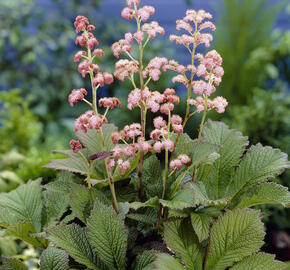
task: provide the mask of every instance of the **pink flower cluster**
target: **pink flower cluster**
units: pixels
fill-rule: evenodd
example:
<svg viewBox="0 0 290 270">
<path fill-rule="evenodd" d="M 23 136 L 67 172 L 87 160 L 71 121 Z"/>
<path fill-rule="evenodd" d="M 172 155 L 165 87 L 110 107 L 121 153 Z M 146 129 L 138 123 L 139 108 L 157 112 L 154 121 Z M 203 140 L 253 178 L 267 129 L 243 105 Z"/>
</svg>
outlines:
<svg viewBox="0 0 290 270">
<path fill-rule="evenodd" d="M 207 107 L 210 109 L 214 109 L 219 113 L 224 113 L 225 109 L 228 104 L 227 100 L 225 98 L 218 96 L 220 97 L 217 97 L 212 100 L 211 99 L 207 99 Z M 200 113 L 200 112 L 204 110 L 205 106 L 205 100 L 203 97 L 199 96 L 195 99 L 190 99 L 187 101 L 189 105 L 194 105 L 196 108 L 196 112 Z"/>
<path fill-rule="evenodd" d="M 155 13 L 155 8 L 151 6 L 144 6 L 138 9 L 137 8 L 138 4 L 139 6 L 140 1 L 135 1 L 131 0 L 133 1 L 127 1 L 127 3 L 128 7 L 124 8 L 121 13 L 121 16 L 126 19 L 129 20 L 133 20 L 131 19 L 136 18 L 136 20 L 140 20 L 144 22 L 146 22 L 149 18 L 149 17 Z"/>
<path fill-rule="evenodd" d="M 84 95 L 87 95 L 87 93 L 86 89 L 82 88 L 80 89 L 76 89 L 72 90 L 71 95 L 70 93 L 68 100 L 69 98 L 69 103 L 72 108 L 73 106 L 73 104 L 79 102 L 77 101 L 82 100 L 84 99 Z"/>
<path fill-rule="evenodd" d="M 75 132 L 76 132 L 80 129 L 85 133 L 87 133 L 88 129 L 94 129 L 99 130 L 103 124 L 108 122 L 108 120 L 103 116 L 99 114 L 97 114 L 92 110 L 86 112 L 76 119 L 74 127 Z"/>
<path fill-rule="evenodd" d="M 160 35 L 164 35 L 165 33 L 165 32 L 164 28 L 159 25 L 158 22 L 154 21 L 153 22 L 144 24 L 142 27 L 142 31 L 145 32 L 150 39 L 154 39 L 156 36 L 158 32 Z"/>
<path fill-rule="evenodd" d="M 143 77 L 145 78 L 149 75 L 154 81 L 158 81 L 160 77 L 161 73 L 161 69 L 163 66 L 163 71 L 167 71 L 166 70 L 164 67 L 168 64 L 168 62 L 167 58 L 162 57 L 156 57 L 152 59 L 151 59 L 147 66 L 143 72 Z"/>
<path fill-rule="evenodd" d="M 110 107 L 108 108 L 113 109 L 115 107 L 119 107 L 119 108 L 121 107 L 121 103 L 119 99 L 115 97 L 110 97 L 112 98 L 103 98 L 99 100 L 99 106 L 102 107 L 107 107 L 105 108 Z"/>
<path fill-rule="evenodd" d="M 129 78 L 131 74 L 138 73 L 138 66 L 135 62 L 127 60 L 128 59 L 121 59 L 123 60 L 119 60 L 115 65 L 115 69 L 114 76 L 119 79 L 119 80 L 124 81 L 125 78 Z"/>
<path fill-rule="evenodd" d="M 77 140 L 71 140 L 70 142 L 70 146 L 73 152 L 76 153 L 80 150 L 82 149 L 82 147 L 81 143 Z"/>
<path fill-rule="evenodd" d="M 170 169 L 172 170 L 176 170 L 174 169 L 180 170 L 182 166 L 182 165 L 189 166 L 191 162 L 191 160 L 186 154 L 182 154 L 177 157 L 177 159 L 171 161 L 170 164 Z"/>
</svg>

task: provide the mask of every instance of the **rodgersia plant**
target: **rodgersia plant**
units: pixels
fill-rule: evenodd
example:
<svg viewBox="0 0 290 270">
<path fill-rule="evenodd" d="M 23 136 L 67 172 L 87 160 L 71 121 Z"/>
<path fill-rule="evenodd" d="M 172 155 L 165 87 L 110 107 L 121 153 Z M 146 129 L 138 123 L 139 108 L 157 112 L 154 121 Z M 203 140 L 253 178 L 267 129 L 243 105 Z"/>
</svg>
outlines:
<svg viewBox="0 0 290 270">
<path fill-rule="evenodd" d="M 151 6 L 140 7 L 140 0 L 127 0 L 127 7 L 121 12 L 124 18 L 137 21 L 136 33 L 126 33 L 124 38 L 112 45 L 113 53 L 117 58 L 126 57 L 117 61 L 114 76 L 102 70 L 94 61 L 99 58 L 105 55 L 93 33 L 94 28 L 84 16 L 78 16 L 74 24 L 77 32 L 76 44 L 82 47 L 73 60 L 79 62 L 78 70 L 84 78 L 90 78 L 91 89 L 74 89 L 68 97 L 71 106 L 80 101 L 87 103 L 89 109 L 75 120 L 75 132 L 77 139 L 70 142 L 71 150 L 58 151 L 68 158 L 53 160 L 46 167 L 69 172 L 62 172 L 55 181 L 42 186 L 40 180 L 31 181 L 12 192 L 0 195 L 0 225 L 6 229 L 6 234 L 16 237 L 44 250 L 40 259 L 41 269 L 126 269 L 166 269 L 170 270 L 187 269 L 197 270 L 248 269 L 284 269 L 284 264 L 275 260 L 273 256 L 259 251 L 263 244 L 264 231 L 260 213 L 249 208 L 255 205 L 268 203 L 286 206 L 290 205 L 290 196 L 287 188 L 270 181 L 290 166 L 286 155 L 279 150 L 257 144 L 248 148 L 248 139 L 220 122 L 206 121 L 207 112 L 213 110 L 222 114 L 229 103 L 222 97 L 212 97 L 223 77 L 222 58 L 214 49 L 204 55 L 195 52 L 198 45 L 209 47 L 213 37 L 208 31 L 215 30 L 210 14 L 202 10 L 188 10 L 185 17 L 177 22 L 177 29 L 187 32 L 181 36 L 171 35 L 170 40 L 186 47 L 190 55 L 188 66 L 162 57 L 155 57 L 147 63 L 143 63 L 143 54 L 157 34 L 164 35 L 164 29 L 156 22 L 146 22 L 155 11 Z M 121 106 L 119 99 L 115 97 L 97 99 L 97 93 L 106 84 L 112 84 L 114 77 L 122 81 L 129 80 L 132 85 L 127 104 L 128 110 L 140 110 L 140 123 L 128 123 L 120 132 L 106 117 L 110 110 Z M 177 73 L 173 80 L 184 85 L 188 92 L 185 119 L 174 113 L 174 107 L 180 100 L 174 89 L 168 88 L 161 93 L 148 88 L 148 83 L 158 81 L 161 73 L 171 69 Z M 198 113 L 203 113 L 197 139 L 191 139 L 183 130 L 189 118 Z M 3 258 L 6 269 L 26 269 L 22 263 L 12 258 Z M 158 114 L 154 120 L 154 130 L 146 134 L 147 111 Z M 158 160 L 164 155 L 164 165 Z"/>
</svg>

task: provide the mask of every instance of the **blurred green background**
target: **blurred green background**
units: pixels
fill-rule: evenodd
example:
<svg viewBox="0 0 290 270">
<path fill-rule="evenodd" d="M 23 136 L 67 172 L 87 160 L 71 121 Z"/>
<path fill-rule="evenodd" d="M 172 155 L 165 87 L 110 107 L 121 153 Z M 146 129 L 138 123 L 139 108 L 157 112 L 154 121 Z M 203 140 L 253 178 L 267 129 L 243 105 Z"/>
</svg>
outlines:
<svg viewBox="0 0 290 270">
<path fill-rule="evenodd" d="M 51 149 L 66 149 L 73 134 L 73 121 L 78 115 L 86 110 L 86 106 L 78 104 L 73 108 L 69 107 L 67 97 L 72 89 L 87 86 L 88 81 L 83 81 L 77 70 L 77 65 L 73 61 L 73 56 L 77 49 L 74 44 L 75 33 L 73 27 L 74 16 L 81 14 L 87 16 L 96 27 L 96 35 L 106 55 L 101 64 L 104 70 L 113 72 L 116 59 L 112 56 L 111 44 L 120 39 L 123 33 L 132 29 L 132 25 L 119 16 L 125 1 L 113 0 L 0 0 L 0 170 L 0 192 L 7 192 L 23 182 L 41 177 L 46 181 L 55 177 L 55 172 L 40 167 L 56 156 L 51 155 Z M 229 105 L 224 115 L 210 114 L 210 118 L 224 121 L 232 128 L 238 129 L 248 136 L 251 142 L 276 147 L 289 154 L 290 150 L 290 7 L 287 1 L 259 0 L 144 0 L 143 4 L 153 4 L 156 8 L 156 14 L 153 18 L 165 28 L 167 35 L 154 41 L 145 55 L 146 60 L 158 55 L 177 59 L 183 63 L 189 62 L 184 49 L 171 45 L 167 38 L 170 33 L 176 33 L 174 25 L 177 18 L 182 17 L 187 8 L 204 9 L 214 13 L 217 30 L 214 35 L 215 42 L 211 48 L 215 48 L 222 56 L 225 75 L 221 84 L 217 90 L 217 95 L 221 95 L 228 99 Z M 271 206 L 263 208 L 268 234 L 266 240 L 265 250 L 277 254 L 279 260 L 290 261 L 290 210 Z M 138 112 L 126 110 L 126 97 L 131 89 L 128 83 L 116 82 L 99 93 L 103 96 L 119 96 L 122 100 L 123 106 L 121 110 L 113 111 L 109 118 L 122 128 L 126 123 L 138 121 Z M 21 253 L 24 247 L 10 239 L 0 238 L 0 254 L 9 256 Z M 150 85 L 151 89 L 162 90 L 168 87 L 176 87 L 181 97 L 185 95 L 184 89 L 171 83 L 172 73 L 162 74 L 160 82 Z M 197 115 L 188 125 L 187 130 L 194 137 L 200 120 Z M 32 269 L 37 254 L 29 249 L 25 252 Z M 290 188 L 289 174 L 285 173 L 277 181 Z M 184 114 L 185 99 L 177 108 L 177 113 Z"/>
</svg>

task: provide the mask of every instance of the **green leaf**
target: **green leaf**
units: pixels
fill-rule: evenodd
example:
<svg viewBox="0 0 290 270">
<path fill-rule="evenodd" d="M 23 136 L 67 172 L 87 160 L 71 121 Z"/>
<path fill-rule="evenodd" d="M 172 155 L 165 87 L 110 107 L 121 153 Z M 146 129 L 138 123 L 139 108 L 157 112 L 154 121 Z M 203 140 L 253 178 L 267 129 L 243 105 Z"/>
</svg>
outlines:
<svg viewBox="0 0 290 270">
<path fill-rule="evenodd" d="M 131 214 L 129 214 L 128 213 L 127 218 L 137 221 L 148 224 L 153 226 L 156 222 L 156 218 L 148 216 L 148 215 L 141 214 L 135 213 Z"/>
<path fill-rule="evenodd" d="M 233 171 L 248 144 L 247 137 L 243 137 L 241 133 L 234 130 L 228 128 L 224 123 L 220 122 L 214 122 L 209 120 L 204 126 L 202 134 L 202 141 L 213 143 L 221 146 L 217 152 L 220 156 L 214 163 L 212 166 L 206 165 L 200 166 L 197 171 L 196 179 L 203 182 L 209 195 L 210 199 L 217 199 L 225 197 L 227 194 L 227 188 L 230 182 Z"/>
<path fill-rule="evenodd" d="M 67 270 L 68 268 L 68 255 L 65 251 L 58 249 L 54 247 L 48 247 L 42 254 L 40 260 L 40 270 Z"/>
<path fill-rule="evenodd" d="M 275 256 L 270 254 L 264 253 L 258 253 L 251 256 L 245 258 L 241 261 L 236 264 L 232 267 L 229 269 L 234 270 L 254 269 L 257 270 L 284 270 L 286 265 L 282 262 L 275 260 Z"/>
<path fill-rule="evenodd" d="M 3 265 L 5 270 L 28 270 L 28 269 L 21 261 L 14 258 L 2 257 Z"/>
<path fill-rule="evenodd" d="M 156 155 L 153 155 L 144 160 L 143 168 L 142 181 L 142 186 L 144 190 L 144 191 L 149 199 L 156 196 L 161 197 L 162 195 L 163 186 L 163 182 L 161 174 L 160 163 Z"/>
<path fill-rule="evenodd" d="M 40 181 L 38 178 L 38 180 L 30 181 L 26 184 L 21 185 L 14 190 L 8 193 L 4 193 L 0 194 L 0 205 L 1 209 L 0 220 L 1 224 L 3 222 L 7 224 L 12 225 L 17 222 L 22 221 L 26 221 L 31 223 L 34 227 L 36 232 L 41 232 L 41 213 L 42 205 Z"/>
<path fill-rule="evenodd" d="M 228 211 L 215 222 L 210 233 L 210 238 L 208 258 L 205 269 L 208 270 L 223 270 L 246 257 L 258 251 L 263 244 L 264 232 L 264 227 L 259 217 L 259 212 L 244 209 L 242 210 Z"/>
<path fill-rule="evenodd" d="M 156 258 L 156 253 L 152 251 L 144 251 L 142 254 L 137 257 L 136 261 L 136 265 L 134 269 L 135 270 L 143 270 L 147 268 L 152 265 L 152 264 Z"/>
<path fill-rule="evenodd" d="M 279 149 L 274 149 L 268 146 L 264 147 L 260 144 L 251 147 L 247 152 L 236 171 L 231 182 L 230 192 L 235 198 L 240 192 L 244 192 L 256 184 L 262 182 L 266 180 L 274 177 L 282 173 L 289 165 L 286 154 L 281 152 Z"/>
<path fill-rule="evenodd" d="M 209 235 L 210 225 L 211 221 L 211 217 L 205 214 L 193 213 L 191 213 L 191 223 L 196 234 L 199 240 L 199 242 L 201 242 L 207 239 Z"/>
<path fill-rule="evenodd" d="M 154 263 L 155 267 L 154 269 L 157 270 L 184 270 L 184 267 L 175 259 L 171 256 L 167 254 L 162 253 L 157 255 L 157 258 Z"/>
<path fill-rule="evenodd" d="M 181 133 L 177 144 L 176 145 L 174 152 L 174 154 L 173 158 L 175 158 L 179 155 L 182 154 L 186 154 L 189 156 L 191 156 L 193 152 L 192 146 L 193 147 L 197 142 L 197 140 L 193 140 L 187 135 L 189 134 L 184 133 L 182 135 Z M 178 135 L 174 136 L 177 137 L 177 136 Z"/>
<path fill-rule="evenodd" d="M 103 204 L 97 200 L 93 209 L 90 216 L 87 221 L 87 225 L 88 237 L 89 241 L 96 251 L 98 255 L 105 264 L 111 269 L 116 269 L 121 270 L 125 269 L 126 263 L 126 256 L 128 233 L 125 229 L 124 224 L 121 220 L 116 214 L 112 208 Z"/>
<path fill-rule="evenodd" d="M 88 150 L 90 155 L 91 155 L 95 154 L 104 150 L 107 151 L 111 150 L 114 146 L 111 139 L 111 134 L 118 131 L 118 129 L 115 125 L 111 124 L 105 124 L 102 126 L 102 130 L 105 144 L 105 149 L 102 148 L 101 142 L 99 138 L 99 133 L 98 131 L 94 129 L 90 129 L 85 133 L 81 130 L 80 129 L 77 133 L 76 131 L 76 136 Z"/>
<path fill-rule="evenodd" d="M 201 270 L 202 266 L 203 254 L 203 249 L 200 245 L 191 225 L 189 220 L 174 219 L 165 223 L 164 228 L 164 240 L 167 246 L 175 253 L 179 256 L 181 256 L 182 260 L 185 264 L 187 269 L 196 270 Z"/>
<path fill-rule="evenodd" d="M 52 228 L 48 230 L 48 239 L 57 246 L 63 249 L 68 252 L 71 257 L 76 261 L 86 266 L 91 269 L 96 270 L 106 269 L 100 266 L 101 264 L 91 247 L 88 241 L 86 233 L 84 228 L 82 228 L 75 224 L 71 224 L 69 225 L 60 225 Z"/>
<path fill-rule="evenodd" d="M 88 189 L 86 186 L 77 184 L 76 183 L 72 183 L 69 198 L 72 211 L 79 219 L 85 223 L 87 218 L 89 217 L 90 213 L 93 208 L 95 199 L 97 198 L 102 202 L 108 205 L 108 201 L 104 195 L 98 190 L 94 188 Z"/>
<path fill-rule="evenodd" d="M 240 208 L 246 208 L 261 204 L 280 204 L 285 207 L 290 205 L 290 193 L 288 190 L 288 188 L 275 183 L 263 183 L 255 187 L 243 197 L 239 203 L 235 208 L 235 209 Z"/>
<path fill-rule="evenodd" d="M 158 197 L 155 197 L 151 198 L 145 202 L 134 202 L 130 203 L 130 208 L 134 209 L 135 210 L 140 209 L 138 208 L 148 207 L 159 208 L 159 201 Z"/>
<path fill-rule="evenodd" d="M 37 237 L 32 234 L 36 234 L 34 226 L 30 223 L 26 222 L 19 222 L 19 223 L 12 225 L 11 225 L 6 229 L 5 234 L 7 236 L 12 236 L 33 245 L 33 246 L 38 247 L 43 249 L 47 247 L 48 243 L 46 239 L 41 237 Z"/>
</svg>

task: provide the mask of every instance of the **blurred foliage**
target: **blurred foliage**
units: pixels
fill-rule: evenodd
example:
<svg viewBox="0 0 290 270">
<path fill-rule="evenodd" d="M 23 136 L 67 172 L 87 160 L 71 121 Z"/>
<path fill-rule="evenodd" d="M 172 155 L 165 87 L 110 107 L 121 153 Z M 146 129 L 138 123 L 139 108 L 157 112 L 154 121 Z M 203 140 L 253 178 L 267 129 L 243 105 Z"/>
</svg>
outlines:
<svg viewBox="0 0 290 270">
<path fill-rule="evenodd" d="M 45 164 L 54 157 L 51 153 L 51 149 L 55 148 L 59 149 L 64 147 L 65 137 L 67 133 L 63 128 L 63 137 L 58 136 L 56 141 L 56 137 L 48 136 L 44 133 L 43 124 L 39 122 L 38 118 L 32 114 L 29 108 L 29 98 L 25 99 L 21 98 L 19 89 L 13 89 L 8 92 L 4 92 L 0 93 L 0 103 L 4 102 L 3 107 L 0 111 L 0 121 L 1 125 L 0 132 L 0 192 L 11 190 L 21 183 L 25 182 L 30 179 L 41 177 L 45 180 L 55 176 L 55 172 L 50 170 L 41 168 L 41 166 Z"/>
<path fill-rule="evenodd" d="M 223 65 L 225 73 L 221 87 L 221 95 L 230 100 L 231 106 L 234 104 L 244 104 L 251 95 L 253 88 L 265 83 L 263 76 L 263 71 L 260 70 L 261 65 L 271 73 L 271 65 L 265 67 L 261 61 L 259 66 L 252 63 L 249 59 L 252 53 L 259 48 L 268 49 L 270 50 L 274 40 L 269 37 L 276 19 L 278 13 L 286 2 L 282 0 L 279 4 L 275 4 L 270 0 L 223 0 L 223 4 L 217 9 L 219 18 L 215 35 L 216 39 L 216 50 L 220 53 L 223 58 Z M 268 56 L 264 54 L 260 54 L 261 58 L 267 61 Z M 259 56 L 258 51 L 256 51 L 257 58 Z"/>
</svg>

